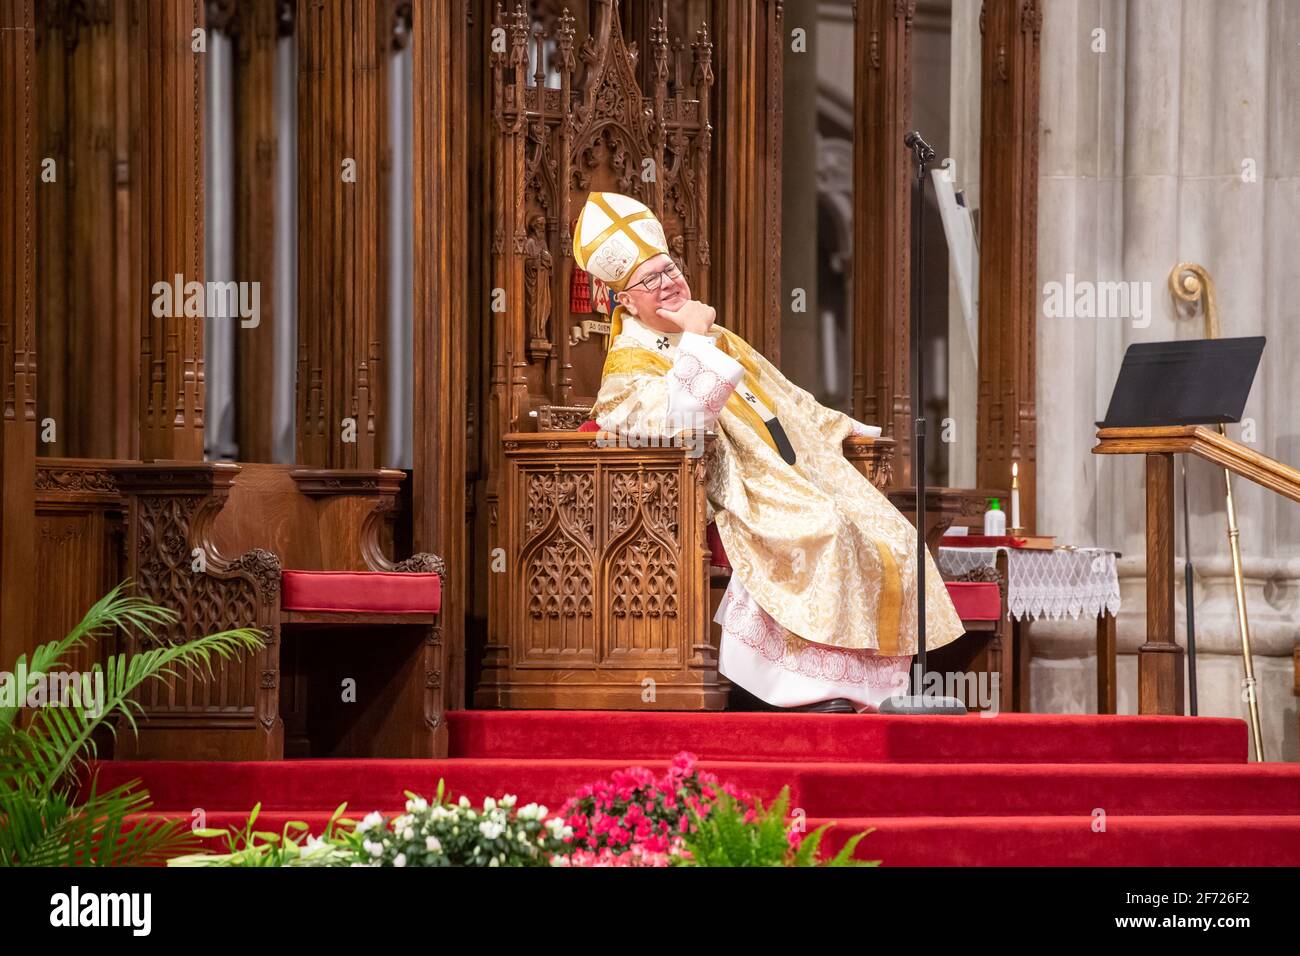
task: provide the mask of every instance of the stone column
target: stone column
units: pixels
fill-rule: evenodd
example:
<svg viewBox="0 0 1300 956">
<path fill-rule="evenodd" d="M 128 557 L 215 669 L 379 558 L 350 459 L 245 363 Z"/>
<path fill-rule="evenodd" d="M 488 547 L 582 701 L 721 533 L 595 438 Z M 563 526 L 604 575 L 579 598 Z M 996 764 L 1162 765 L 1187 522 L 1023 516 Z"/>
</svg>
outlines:
<svg viewBox="0 0 1300 956">
<path fill-rule="evenodd" d="M 1039 528 L 1067 542 L 1119 549 L 1123 605 L 1118 624 L 1120 712 L 1135 712 L 1137 647 L 1145 641 L 1145 520 L 1142 460 L 1089 455 L 1126 346 L 1133 342 L 1203 337 L 1203 318 L 1175 310 L 1166 285 L 1170 269 L 1180 261 L 1199 262 L 1216 279 L 1222 336 L 1266 335 L 1269 343 L 1241 425 L 1229 425 L 1229 437 L 1292 465 L 1300 461 L 1296 382 L 1289 370 L 1300 357 L 1295 294 L 1300 272 L 1293 254 L 1300 214 L 1300 122 L 1292 106 L 1300 94 L 1300 11 L 1285 0 L 1195 0 L 1175 5 L 1152 0 L 1044 0 L 1039 200 Z M 1260 683 L 1265 750 L 1270 759 L 1297 759 L 1292 653 L 1300 628 L 1295 623 L 1300 574 L 1300 515 L 1291 503 L 1234 477 L 1256 675 Z M 1199 714 L 1245 717 L 1221 470 L 1197 459 L 1187 462 L 1196 599 Z M 1034 624 L 1034 709 L 1095 710 L 1091 622 Z M 1079 284 L 1112 281 L 1136 282 L 1137 297 L 1122 314 L 1090 314 L 1047 315 L 1044 287 L 1068 279 Z M 1177 466 L 1177 633 L 1185 641 L 1181 475 Z"/>
</svg>

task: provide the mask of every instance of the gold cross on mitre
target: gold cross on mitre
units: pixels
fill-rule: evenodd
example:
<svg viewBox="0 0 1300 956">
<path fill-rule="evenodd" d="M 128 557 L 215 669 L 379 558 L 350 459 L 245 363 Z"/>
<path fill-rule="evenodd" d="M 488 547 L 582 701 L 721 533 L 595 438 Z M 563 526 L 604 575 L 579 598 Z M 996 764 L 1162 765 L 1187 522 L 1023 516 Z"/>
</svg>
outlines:
<svg viewBox="0 0 1300 956">
<path fill-rule="evenodd" d="M 576 222 L 573 246 L 575 260 L 578 266 L 605 282 L 616 292 L 622 291 L 628 278 L 641 263 L 657 255 L 669 253 L 662 225 L 652 211 L 638 200 L 622 194 L 610 192 L 591 192 Z M 610 330 L 606 344 L 607 350 L 622 324 L 616 308 L 611 316 Z"/>
</svg>

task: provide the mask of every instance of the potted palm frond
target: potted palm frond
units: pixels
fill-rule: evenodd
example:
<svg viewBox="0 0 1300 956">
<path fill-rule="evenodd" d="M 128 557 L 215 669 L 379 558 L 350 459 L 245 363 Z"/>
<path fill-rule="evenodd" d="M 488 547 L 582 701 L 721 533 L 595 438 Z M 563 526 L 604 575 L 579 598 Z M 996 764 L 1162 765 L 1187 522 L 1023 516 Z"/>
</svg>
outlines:
<svg viewBox="0 0 1300 956">
<path fill-rule="evenodd" d="M 95 604 L 65 638 L 36 647 L 30 657 L 22 655 L 0 685 L 0 866 L 141 865 L 157 863 L 196 846 L 197 839 L 180 820 L 149 820 L 142 815 L 152 806 L 149 797 L 136 780 L 101 792 L 93 762 L 97 755 L 96 734 L 103 728 L 115 735 L 119 716 L 135 731 L 141 706 L 132 695 L 146 681 L 171 679 L 184 670 L 213 676 L 213 663 L 265 646 L 261 632 L 247 628 L 222 632 L 186 642 L 163 644 L 138 653 L 111 655 L 74 681 L 63 680 L 62 700 L 38 693 L 33 707 L 26 684 L 53 674 L 65 674 L 70 651 L 117 629 L 147 637 L 176 619 L 174 612 L 126 592 L 120 584 Z"/>
</svg>

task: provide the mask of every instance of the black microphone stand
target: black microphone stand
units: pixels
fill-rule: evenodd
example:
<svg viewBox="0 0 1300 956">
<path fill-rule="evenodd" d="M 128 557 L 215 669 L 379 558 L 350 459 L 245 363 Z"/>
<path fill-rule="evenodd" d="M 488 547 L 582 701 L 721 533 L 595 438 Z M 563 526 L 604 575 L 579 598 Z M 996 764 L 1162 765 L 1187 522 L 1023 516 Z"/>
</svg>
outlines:
<svg viewBox="0 0 1300 956">
<path fill-rule="evenodd" d="M 912 357 L 912 408 L 914 416 L 912 447 L 913 476 L 915 481 L 917 543 L 916 550 L 917 652 L 910 697 L 887 699 L 879 709 L 881 713 L 910 714 L 914 713 L 965 714 L 966 707 L 955 698 L 923 695 L 923 684 L 927 673 L 926 650 L 925 523 L 926 419 L 923 401 L 923 284 L 921 280 L 924 247 L 923 232 L 926 167 L 936 159 L 936 152 L 915 130 L 904 136 L 904 146 L 911 150 L 916 164 L 916 172 L 912 194 L 912 238 L 910 332 Z"/>
</svg>

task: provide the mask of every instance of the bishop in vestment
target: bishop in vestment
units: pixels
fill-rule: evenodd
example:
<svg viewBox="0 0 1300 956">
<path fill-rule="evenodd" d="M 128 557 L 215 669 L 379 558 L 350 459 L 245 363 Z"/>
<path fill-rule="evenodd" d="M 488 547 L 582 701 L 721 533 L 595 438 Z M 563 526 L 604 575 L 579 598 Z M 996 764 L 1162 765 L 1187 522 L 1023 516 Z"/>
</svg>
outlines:
<svg viewBox="0 0 1300 956">
<path fill-rule="evenodd" d="M 693 299 L 684 276 L 670 256 L 661 224 L 643 203 L 618 193 L 591 193 L 574 229 L 575 261 L 615 290 L 618 305 L 612 316 L 609 349 L 592 415 L 604 431 L 666 439 L 688 429 L 709 428 L 718 434 L 707 489 L 708 508 L 734 571 L 715 618 L 723 629 L 718 668 L 730 680 L 775 707 L 870 712 L 887 697 L 906 692 L 908 672 L 916 649 L 916 533 L 911 523 L 841 453 L 847 435 L 880 435 L 880 430 L 820 404 L 734 333 L 714 321 L 714 309 Z M 962 626 L 928 548 L 925 579 L 928 650 L 946 645 L 963 634 Z"/>
</svg>

